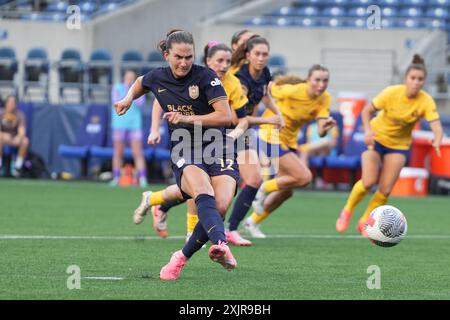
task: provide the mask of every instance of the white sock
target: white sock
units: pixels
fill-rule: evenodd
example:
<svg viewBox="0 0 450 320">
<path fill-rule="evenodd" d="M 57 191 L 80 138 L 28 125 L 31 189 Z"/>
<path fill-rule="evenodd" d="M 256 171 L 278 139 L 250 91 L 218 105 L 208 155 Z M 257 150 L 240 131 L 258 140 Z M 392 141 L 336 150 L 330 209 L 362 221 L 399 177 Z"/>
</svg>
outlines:
<svg viewBox="0 0 450 320">
<path fill-rule="evenodd" d="M 17 157 L 16 161 L 15 162 L 15 168 L 18 170 L 20 170 L 22 167 L 24 160 L 22 157 Z"/>
</svg>

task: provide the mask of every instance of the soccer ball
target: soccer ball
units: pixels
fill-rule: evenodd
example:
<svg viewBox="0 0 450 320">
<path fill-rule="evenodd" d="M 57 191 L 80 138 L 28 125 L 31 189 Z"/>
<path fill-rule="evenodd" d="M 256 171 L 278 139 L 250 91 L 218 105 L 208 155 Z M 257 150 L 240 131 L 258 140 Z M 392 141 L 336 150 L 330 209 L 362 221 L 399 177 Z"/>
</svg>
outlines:
<svg viewBox="0 0 450 320">
<path fill-rule="evenodd" d="M 401 211 L 397 208 L 389 205 L 384 205 L 374 209 L 365 223 L 367 235 L 370 241 L 379 246 L 386 247 L 391 247 L 396 245 L 406 236 L 407 230 L 407 222 L 405 217 Z"/>
</svg>

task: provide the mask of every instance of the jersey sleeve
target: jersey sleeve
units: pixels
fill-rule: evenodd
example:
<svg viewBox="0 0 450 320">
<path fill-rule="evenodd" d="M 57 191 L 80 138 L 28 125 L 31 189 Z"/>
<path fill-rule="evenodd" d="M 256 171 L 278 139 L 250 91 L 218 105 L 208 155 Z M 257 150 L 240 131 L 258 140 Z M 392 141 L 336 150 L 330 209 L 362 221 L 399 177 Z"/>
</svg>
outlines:
<svg viewBox="0 0 450 320">
<path fill-rule="evenodd" d="M 424 117 L 426 121 L 430 122 L 436 120 L 440 118 L 438 111 L 437 113 L 437 108 L 434 100 L 430 96 L 426 103 Z"/>
<path fill-rule="evenodd" d="M 385 109 L 387 105 L 391 95 L 392 89 L 393 88 L 390 87 L 386 88 L 375 97 L 372 101 L 373 106 L 378 110 L 380 110 Z"/>
<path fill-rule="evenodd" d="M 211 70 L 207 68 L 204 78 L 203 76 L 202 86 L 203 87 L 199 89 L 204 91 L 209 105 L 211 105 L 216 102 L 222 100 L 228 100 L 225 90 L 218 76 Z"/>
<path fill-rule="evenodd" d="M 327 92 L 323 94 L 325 94 L 326 95 L 323 100 L 317 114 L 316 119 L 324 118 L 328 118 L 330 115 L 331 97 Z"/>
<path fill-rule="evenodd" d="M 244 93 L 239 81 L 236 81 L 233 85 L 229 98 L 230 102 L 230 106 L 235 110 L 238 118 L 242 118 L 246 116 L 245 106 L 248 102 L 248 99 Z"/>
<path fill-rule="evenodd" d="M 151 90 L 151 86 L 153 81 L 153 71 L 150 71 L 143 76 L 142 81 L 142 85 L 144 89 L 149 91 Z"/>
</svg>

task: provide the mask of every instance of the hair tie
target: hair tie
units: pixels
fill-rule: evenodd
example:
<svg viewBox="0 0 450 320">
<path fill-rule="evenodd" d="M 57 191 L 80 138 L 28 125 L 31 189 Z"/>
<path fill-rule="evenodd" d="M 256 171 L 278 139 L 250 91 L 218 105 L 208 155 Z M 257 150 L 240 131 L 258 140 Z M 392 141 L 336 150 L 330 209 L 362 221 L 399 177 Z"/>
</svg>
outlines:
<svg viewBox="0 0 450 320">
<path fill-rule="evenodd" d="M 209 49 L 214 46 L 219 44 L 219 42 L 215 40 L 211 40 L 213 41 L 208 42 L 208 47 Z"/>
</svg>

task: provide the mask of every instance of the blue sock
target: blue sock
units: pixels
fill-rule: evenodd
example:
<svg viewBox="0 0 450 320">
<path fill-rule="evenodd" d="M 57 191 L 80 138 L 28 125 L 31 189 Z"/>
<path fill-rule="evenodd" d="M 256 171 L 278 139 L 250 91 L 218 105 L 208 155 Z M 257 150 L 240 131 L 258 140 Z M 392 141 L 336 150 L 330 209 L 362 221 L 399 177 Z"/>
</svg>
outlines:
<svg viewBox="0 0 450 320">
<path fill-rule="evenodd" d="M 201 224 L 202 223 L 197 223 L 197 224 L 194 229 L 193 232 L 188 241 L 182 249 L 182 253 L 186 258 L 190 258 L 193 254 L 202 248 L 203 244 L 205 244 L 209 239 L 208 235 Z"/>
<path fill-rule="evenodd" d="M 229 223 L 229 230 L 232 231 L 237 230 L 240 223 L 244 218 L 248 212 L 257 193 L 258 189 L 251 186 L 246 185 L 239 195 L 236 199 L 233 209 L 232 213 L 228 221 Z"/>
<path fill-rule="evenodd" d="M 184 199 L 182 200 L 177 200 L 169 202 L 160 206 L 160 210 L 167 213 L 171 208 L 183 203 L 187 200 Z"/>
<path fill-rule="evenodd" d="M 214 244 L 218 244 L 219 241 L 226 242 L 224 226 L 223 220 L 216 207 L 215 198 L 212 196 L 205 194 L 201 194 L 196 197 L 195 202 L 197 206 L 199 222 L 200 222 L 207 234 L 210 240 Z"/>
</svg>

